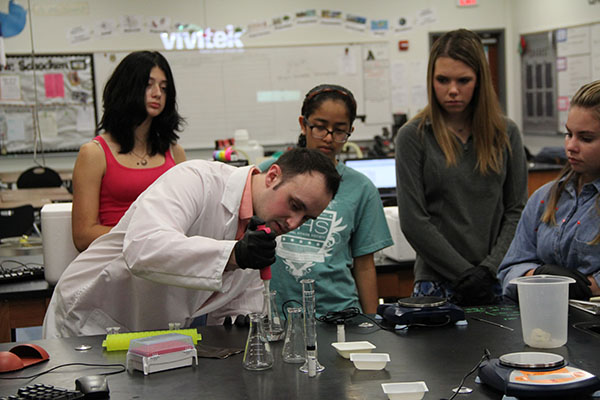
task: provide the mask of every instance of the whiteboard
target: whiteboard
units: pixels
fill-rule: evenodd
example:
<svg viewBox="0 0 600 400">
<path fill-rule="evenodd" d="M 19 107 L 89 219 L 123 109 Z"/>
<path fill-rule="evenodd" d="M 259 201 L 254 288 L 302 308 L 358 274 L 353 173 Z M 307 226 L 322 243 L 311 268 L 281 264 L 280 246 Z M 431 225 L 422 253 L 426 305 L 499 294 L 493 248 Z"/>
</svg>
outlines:
<svg viewBox="0 0 600 400">
<path fill-rule="evenodd" d="M 180 114 L 186 119 L 186 124 L 180 136 L 180 144 L 187 149 L 214 148 L 215 140 L 233 137 L 235 129 L 248 129 L 250 139 L 258 140 L 262 145 L 294 144 L 300 131 L 298 121 L 304 94 L 316 85 L 326 83 L 342 85 L 352 91 L 357 101 L 359 115 L 366 114 L 366 130 L 358 123 L 351 140 L 372 139 L 374 135 L 379 134 L 382 126 L 389 126 L 392 118 L 390 96 L 380 92 L 385 86 L 379 81 L 368 80 L 367 85 L 377 84 L 376 92 L 365 87 L 365 63 L 374 63 L 372 59 L 366 60 L 365 44 L 343 44 L 339 45 L 304 46 L 268 48 L 252 48 L 240 50 L 213 52 L 183 51 L 161 52 L 168 60 L 173 72 Z M 127 53 L 96 53 L 94 58 L 98 90 L 98 105 L 103 104 L 100 97 L 106 81 L 118 63 Z M 389 80 L 389 68 L 387 60 L 375 60 L 382 76 Z M 371 101 L 365 97 L 366 93 L 377 101 Z"/>
</svg>

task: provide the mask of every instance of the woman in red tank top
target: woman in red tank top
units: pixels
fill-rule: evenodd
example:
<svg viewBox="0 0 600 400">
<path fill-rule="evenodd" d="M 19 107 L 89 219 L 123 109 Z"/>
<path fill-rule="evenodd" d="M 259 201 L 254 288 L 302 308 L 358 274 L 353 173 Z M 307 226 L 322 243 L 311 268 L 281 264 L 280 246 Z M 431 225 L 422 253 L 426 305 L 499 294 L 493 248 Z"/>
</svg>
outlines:
<svg viewBox="0 0 600 400">
<path fill-rule="evenodd" d="M 73 241 L 78 250 L 83 251 L 98 237 L 107 232 L 117 223 L 133 201 L 159 176 L 174 165 L 185 160 L 185 152 L 177 142 L 183 119 L 177 111 L 174 80 L 168 61 L 159 52 L 139 51 L 127 55 L 119 64 L 107 82 L 103 94 L 103 116 L 98 128 L 99 135 L 92 141 L 81 146 L 73 171 L 73 204 L 72 219 Z"/>
</svg>

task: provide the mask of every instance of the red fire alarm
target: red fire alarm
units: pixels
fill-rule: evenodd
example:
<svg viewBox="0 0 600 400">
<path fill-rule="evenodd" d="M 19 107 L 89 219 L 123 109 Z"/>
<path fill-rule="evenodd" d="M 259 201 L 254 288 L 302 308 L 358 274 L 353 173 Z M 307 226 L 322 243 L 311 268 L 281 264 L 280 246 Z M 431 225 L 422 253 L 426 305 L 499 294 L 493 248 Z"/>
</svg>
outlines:
<svg viewBox="0 0 600 400">
<path fill-rule="evenodd" d="M 398 42 L 398 45 L 399 51 L 407 51 L 409 48 L 409 41 L 407 40 L 402 40 Z"/>
</svg>

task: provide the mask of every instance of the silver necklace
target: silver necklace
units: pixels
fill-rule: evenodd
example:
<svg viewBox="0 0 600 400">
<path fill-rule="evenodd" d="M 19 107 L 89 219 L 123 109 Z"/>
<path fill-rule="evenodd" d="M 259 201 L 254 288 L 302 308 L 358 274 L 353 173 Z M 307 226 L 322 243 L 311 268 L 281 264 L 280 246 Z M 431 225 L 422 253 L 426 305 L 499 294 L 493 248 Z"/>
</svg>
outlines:
<svg viewBox="0 0 600 400">
<path fill-rule="evenodd" d="M 132 150 L 129 152 L 141 160 L 135 163 L 138 165 L 145 166 L 148 162 L 146 158 L 148 155 L 147 151 L 141 158 L 139 155 L 138 155 Z"/>
</svg>

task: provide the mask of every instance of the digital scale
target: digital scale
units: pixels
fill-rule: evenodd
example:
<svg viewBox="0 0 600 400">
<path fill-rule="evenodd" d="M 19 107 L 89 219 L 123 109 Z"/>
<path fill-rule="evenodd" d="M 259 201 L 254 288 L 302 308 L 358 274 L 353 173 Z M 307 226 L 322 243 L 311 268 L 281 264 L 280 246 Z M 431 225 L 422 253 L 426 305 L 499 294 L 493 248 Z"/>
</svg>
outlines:
<svg viewBox="0 0 600 400">
<path fill-rule="evenodd" d="M 444 298 L 431 296 L 424 296 L 422 297 L 412 297 L 400 299 L 395 303 L 379 304 L 377 310 L 377 314 L 381 316 L 386 323 L 394 325 L 396 329 L 402 329 L 408 326 L 420 325 L 421 326 L 440 326 L 461 321 L 465 321 L 464 311 L 459 307 L 449 302 Z"/>
<path fill-rule="evenodd" d="M 589 395 L 600 389 L 600 380 L 594 375 L 588 372 L 568 365 L 563 357 L 557 354 L 540 352 L 519 352 L 506 354 L 498 358 L 484 361 L 479 368 L 478 374 L 480 381 L 505 394 L 504 399 L 513 398 L 521 399 L 540 398 L 563 398 L 573 396 Z"/>
</svg>

